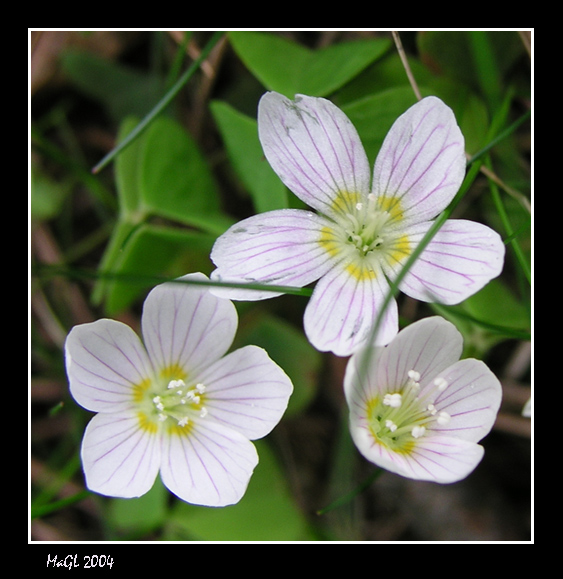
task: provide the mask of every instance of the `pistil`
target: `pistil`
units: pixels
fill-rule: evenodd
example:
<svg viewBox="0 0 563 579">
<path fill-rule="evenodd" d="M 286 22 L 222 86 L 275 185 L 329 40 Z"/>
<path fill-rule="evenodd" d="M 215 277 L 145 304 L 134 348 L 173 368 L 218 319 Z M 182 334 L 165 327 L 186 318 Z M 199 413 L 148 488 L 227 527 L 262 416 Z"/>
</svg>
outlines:
<svg viewBox="0 0 563 579">
<path fill-rule="evenodd" d="M 190 418 L 195 414 L 202 418 L 206 416 L 208 412 L 203 405 L 203 400 L 206 389 L 205 385 L 198 383 L 194 386 L 187 386 L 183 379 L 178 380 L 170 380 L 165 391 L 160 394 L 153 397 L 152 402 L 157 412 L 159 421 L 163 422 L 170 418 L 176 420 L 178 426 L 186 426 L 189 422 Z"/>
<path fill-rule="evenodd" d="M 436 399 L 447 388 L 448 384 L 444 378 L 437 378 L 421 395 L 420 382 L 420 373 L 415 370 L 411 370 L 407 373 L 408 377 L 404 384 L 395 391 L 387 392 L 378 403 L 375 399 L 368 414 L 371 432 L 380 442 L 397 450 L 409 448 L 412 440 L 421 438 L 426 435 L 433 422 L 441 426 L 448 424 L 451 418 L 447 412 L 438 410 L 435 405 Z"/>
</svg>

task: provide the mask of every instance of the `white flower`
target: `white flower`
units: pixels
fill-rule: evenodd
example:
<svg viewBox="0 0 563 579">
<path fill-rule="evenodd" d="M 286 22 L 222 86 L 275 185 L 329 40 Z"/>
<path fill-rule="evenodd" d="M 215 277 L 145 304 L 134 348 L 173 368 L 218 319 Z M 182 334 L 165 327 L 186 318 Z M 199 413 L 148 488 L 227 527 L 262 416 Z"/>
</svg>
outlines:
<svg viewBox="0 0 563 579">
<path fill-rule="evenodd" d="M 305 312 L 304 329 L 311 343 L 318 349 L 344 356 L 352 353 L 369 338 L 389 286 L 386 278 L 395 279 L 404 263 L 431 226 L 434 218 L 448 206 L 461 185 L 465 171 L 464 140 L 451 109 L 436 97 L 426 97 L 397 119 L 387 136 L 377 157 L 372 182 L 368 160 L 356 130 L 344 113 L 328 100 L 300 95 L 293 101 L 271 91 L 261 98 L 258 113 L 258 130 L 265 156 L 282 181 L 302 200 L 319 212 L 293 209 L 279 210 L 253 216 L 236 224 L 216 241 L 211 257 L 217 267 L 211 278 L 231 282 L 253 282 L 301 287 L 319 279 Z M 496 233 L 484 225 L 464 220 L 447 220 L 400 284 L 400 290 L 417 299 L 452 304 L 460 302 L 480 289 L 501 272 L 504 256 L 504 244 Z M 378 344 L 388 343 L 398 331 L 397 307 L 393 300 L 384 316 L 378 336 Z M 232 299 L 265 299 L 279 293 L 227 289 L 213 290 Z"/>
<path fill-rule="evenodd" d="M 97 413 L 86 427 L 81 452 L 82 462 L 88 488 L 101 494 L 117 497 L 138 497 L 151 488 L 159 471 L 163 482 L 175 495 L 190 503 L 211 506 L 234 504 L 242 498 L 258 458 L 255 447 L 250 441 L 264 436 L 272 430 L 284 413 L 293 387 L 285 373 L 259 347 L 247 346 L 226 355 L 236 332 L 237 314 L 232 302 L 211 295 L 205 288 L 179 283 L 165 283 L 153 289 L 146 298 L 142 315 L 143 343 L 131 328 L 118 321 L 104 319 L 74 327 L 68 335 L 65 346 L 67 372 L 72 396 L 82 407 Z M 207 280 L 202 274 L 192 274 L 181 279 Z"/>
<path fill-rule="evenodd" d="M 485 451 L 478 443 L 492 428 L 500 405 L 502 393 L 499 381 L 483 362 L 473 359 L 459 360 L 462 349 L 462 337 L 453 324 L 440 317 L 430 317 L 414 323 L 403 329 L 388 346 L 367 348 L 356 353 L 349 360 L 345 377 L 345 392 L 350 411 L 350 431 L 357 448 L 368 460 L 385 469 L 408 478 L 445 483 L 455 482 L 467 476 L 479 463 Z"/>
</svg>

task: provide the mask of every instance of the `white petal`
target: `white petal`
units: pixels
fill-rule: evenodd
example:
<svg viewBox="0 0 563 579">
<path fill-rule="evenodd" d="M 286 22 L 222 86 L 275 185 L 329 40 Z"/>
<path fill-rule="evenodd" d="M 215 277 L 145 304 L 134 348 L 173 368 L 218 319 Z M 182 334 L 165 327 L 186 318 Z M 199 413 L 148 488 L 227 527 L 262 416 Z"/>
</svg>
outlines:
<svg viewBox="0 0 563 579">
<path fill-rule="evenodd" d="M 404 328 L 382 354 L 378 362 L 374 379 L 379 389 L 387 391 L 388 387 L 392 388 L 405 383 L 408 377 L 408 372 L 413 369 L 420 374 L 419 382 L 423 387 L 427 381 L 432 380 L 443 370 L 460 359 L 463 346 L 463 339 L 461 334 L 453 324 L 438 316 L 432 316 L 418 321 Z"/>
<path fill-rule="evenodd" d="M 164 437 L 164 444 L 161 477 L 166 487 L 184 501 L 194 504 L 219 507 L 237 503 L 244 494 L 253 471 L 258 462 L 258 456 L 254 445 L 240 433 L 203 418 L 185 435 L 174 434 Z"/>
<path fill-rule="evenodd" d="M 178 366 L 189 374 L 194 374 L 221 357 L 230 347 L 236 331 L 238 319 L 234 306 L 230 301 L 219 298 L 211 294 L 206 287 L 174 282 L 163 284 L 152 290 L 145 301 L 142 317 L 142 327 L 144 340 L 151 359 L 155 367 L 160 371 Z M 208 280 L 203 274 L 191 274 L 179 280 Z"/>
<path fill-rule="evenodd" d="M 68 335 L 65 344 L 65 359 L 71 394 L 80 405 L 92 411 L 116 411 L 131 408 L 133 387 L 152 377 L 152 369 L 146 352 L 139 338 L 132 329 L 120 322 L 106 319 L 102 319 L 95 322 L 75 326 Z"/>
<path fill-rule="evenodd" d="M 279 93 L 270 92 L 265 94 L 260 101 L 258 111 L 258 123 L 259 137 L 266 157 L 272 167 L 287 187 L 306 203 L 327 216 L 335 212 L 334 201 L 340 192 L 364 195 L 369 194 L 370 170 L 368 160 L 356 130 L 344 113 L 328 100 L 300 95 L 296 95 L 294 102 Z"/>
<path fill-rule="evenodd" d="M 158 433 L 142 426 L 139 417 L 132 413 L 113 413 L 111 414 L 98 414 L 91 420 L 86 429 L 82 445 L 81 456 L 87 485 L 90 490 L 108 496 L 127 498 L 142 496 L 152 487 L 160 465 L 160 445 Z"/>
<path fill-rule="evenodd" d="M 481 440 L 491 429 L 496 419 L 502 396 L 502 388 L 497 378 L 483 362 L 473 359 L 464 359 L 439 374 L 449 386 L 439 395 L 434 403 L 438 411 L 446 411 L 452 419 L 444 426 L 436 425 L 432 429 L 450 437 L 456 437 L 475 442 Z"/>
<path fill-rule="evenodd" d="M 334 266 L 330 272 L 320 279 L 306 308 L 304 318 L 304 330 L 311 344 L 320 351 L 331 351 L 339 356 L 346 356 L 351 354 L 373 337 L 373 328 L 388 289 L 388 285 L 381 271 L 370 272 L 341 263 Z M 382 320 L 376 339 L 377 343 L 388 343 L 398 331 L 398 318 L 396 301 L 392 299 Z"/>
<path fill-rule="evenodd" d="M 316 280 L 324 274 L 330 266 L 330 256 L 319 243 L 322 229 L 327 225 L 326 220 L 309 211 L 287 209 L 264 213 L 246 219 L 234 225 L 224 234 L 218 238 L 212 250 L 211 257 L 218 269 L 211 275 L 213 280 L 241 283 L 258 283 L 302 287 Z M 214 288 L 212 293 L 233 299 L 242 299 L 253 300 L 273 297 L 280 294 L 273 292 Z"/>
<path fill-rule="evenodd" d="M 403 472 L 396 473 L 413 479 L 431 481 L 439 483 L 451 483 L 459 481 L 468 476 L 480 462 L 484 454 L 483 446 L 464 440 L 442 436 L 425 436 L 418 440 L 416 445 L 412 452 L 406 456 Z"/>
<path fill-rule="evenodd" d="M 209 413 L 205 418 L 232 428 L 252 440 L 260 438 L 269 433 L 280 420 L 287 407 L 293 388 L 291 381 L 279 366 L 272 361 L 264 350 L 255 346 L 247 346 L 229 354 L 217 362 L 198 378 L 206 386 L 205 406 Z"/>
<path fill-rule="evenodd" d="M 403 329 L 387 347 L 367 348 L 354 354 L 349 361 L 346 370 L 344 384 L 345 393 L 350 410 L 360 420 L 365 419 L 365 410 L 370 400 L 379 395 L 395 391 L 407 382 L 409 371 L 414 370 L 420 374 L 419 382 L 423 386 L 430 384 L 440 373 L 459 360 L 462 351 L 463 341 L 460 333 L 453 324 L 438 316 L 434 316 L 416 322 Z"/>
<path fill-rule="evenodd" d="M 358 449 L 367 460 L 388 471 L 411 479 L 429 481 L 440 483 L 450 483 L 458 481 L 464 478 L 475 468 L 482 458 L 484 451 L 480 445 L 460 439 L 438 436 L 424 436 L 416 441 L 415 446 L 410 453 L 397 453 L 375 441 L 367 428 L 357 423 L 351 422 L 351 435 Z"/>
<path fill-rule="evenodd" d="M 466 164 L 464 152 L 464 139 L 451 109 L 436 97 L 427 97 L 411 107 L 396 120 L 385 139 L 375 164 L 372 191 L 381 201 L 383 210 L 398 204 L 394 208 L 395 214 L 409 223 L 421 222 L 432 218 L 445 209 L 459 189 L 464 177 Z"/>
<path fill-rule="evenodd" d="M 475 222 L 463 220 L 447 220 L 406 275 L 400 287 L 401 291 L 414 298 L 423 301 L 436 302 L 450 305 L 459 303 L 478 291 L 492 279 L 498 276 L 502 270 L 504 261 L 505 247 L 499 235 L 487 226 Z M 417 226 L 418 233 L 409 233 L 409 238 L 418 243 L 431 224 Z"/>
</svg>

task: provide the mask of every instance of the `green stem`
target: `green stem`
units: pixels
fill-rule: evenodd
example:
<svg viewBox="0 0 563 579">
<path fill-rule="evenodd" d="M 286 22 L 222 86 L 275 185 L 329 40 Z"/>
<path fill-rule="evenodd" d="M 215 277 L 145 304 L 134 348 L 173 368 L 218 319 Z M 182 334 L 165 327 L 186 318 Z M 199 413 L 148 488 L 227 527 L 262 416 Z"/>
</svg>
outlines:
<svg viewBox="0 0 563 579">
<path fill-rule="evenodd" d="M 153 109 L 127 136 L 124 140 L 111 151 L 92 169 L 92 173 L 97 173 L 108 164 L 144 131 L 156 116 L 158 116 L 170 103 L 184 86 L 206 58 L 222 36 L 224 32 L 215 32 L 199 56 L 186 71 L 182 76 Z"/>
<path fill-rule="evenodd" d="M 371 338 L 368 343 L 374 343 L 382 320 L 388 306 L 398 293 L 400 284 L 405 277 L 412 266 L 445 222 L 448 219 L 471 185 L 479 172 L 481 163 L 477 162 L 471 166 L 458 192 L 447 209 L 438 216 L 413 252 L 409 257 L 400 271 L 395 280 L 388 280 L 390 287 L 381 307 L 372 332 Z"/>
<path fill-rule="evenodd" d="M 511 134 L 523 123 L 530 118 L 531 113 L 530 109 L 525 113 L 502 132 L 493 139 L 484 147 L 470 158 L 468 162 L 468 166 L 472 164 L 486 153 L 491 149 L 497 144 Z"/>
<path fill-rule="evenodd" d="M 324 508 L 317 511 L 317 515 L 323 515 L 332 510 L 346 504 L 366 489 L 384 472 L 383 469 L 378 468 L 362 483 L 357 487 L 345 495 L 340 497 Z"/>
<path fill-rule="evenodd" d="M 181 283 L 189 285 L 196 285 L 210 287 L 224 287 L 264 291 L 310 297 L 313 289 L 255 283 L 235 283 L 210 280 L 201 280 L 170 278 L 154 275 L 131 274 L 112 272 L 94 271 L 78 268 L 70 268 L 64 265 L 48 265 L 42 264 L 33 266 L 32 273 L 36 276 L 47 277 L 51 276 L 84 279 L 105 279 L 116 280 L 144 285 L 151 285 L 165 283 Z"/>
<path fill-rule="evenodd" d="M 72 496 L 48 504 L 44 504 L 37 506 L 31 506 L 31 518 L 32 519 L 44 516 L 58 510 L 65 508 L 90 496 L 90 491 L 86 489 Z"/>
<path fill-rule="evenodd" d="M 505 208 L 498 188 L 492 180 L 489 180 L 489 183 L 493 202 L 503 225 L 506 234 L 510 241 L 508 243 L 513 251 L 517 261 L 529 284 L 531 284 L 531 270 L 525 255 L 516 237 Z M 490 160 L 488 160 L 487 163 L 490 169 Z"/>
</svg>

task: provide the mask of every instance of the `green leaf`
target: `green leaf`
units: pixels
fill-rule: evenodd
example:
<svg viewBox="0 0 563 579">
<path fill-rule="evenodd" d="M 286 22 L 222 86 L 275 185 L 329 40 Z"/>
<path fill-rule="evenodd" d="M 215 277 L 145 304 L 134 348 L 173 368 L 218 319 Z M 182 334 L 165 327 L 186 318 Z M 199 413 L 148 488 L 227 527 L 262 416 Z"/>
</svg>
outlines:
<svg viewBox="0 0 563 579">
<path fill-rule="evenodd" d="M 411 87 L 406 85 L 388 89 L 346 104 L 341 107 L 353 123 L 357 130 L 371 162 L 373 163 L 389 130 L 398 117 L 417 102 Z M 454 111 L 458 123 L 464 135 L 466 142 L 466 147 L 471 153 L 483 146 L 486 134 L 488 118 L 486 109 L 482 101 L 465 87 L 448 81 L 440 80 L 434 80 L 431 86 L 419 86 L 422 96 L 435 95 L 443 99 Z"/>
<path fill-rule="evenodd" d="M 153 276 L 179 277 L 189 271 L 201 271 L 208 274 L 211 269 L 209 254 L 216 237 L 202 232 L 144 224 L 134 227 L 121 223 L 115 230 L 116 236 L 112 241 L 107 262 L 102 262 L 102 267 L 107 266 L 104 272 L 113 272 L 118 274 L 115 279 L 101 280 L 106 312 L 111 315 L 125 309 L 144 291 L 155 284 L 147 284 L 146 278 Z M 141 281 L 134 281 L 137 275 Z M 129 275 L 129 279 L 119 279 Z"/>
<path fill-rule="evenodd" d="M 133 222 L 141 220 L 143 216 L 140 214 L 141 208 L 139 174 L 139 165 L 143 150 L 144 145 L 142 139 L 139 139 L 134 142 L 118 156 L 115 165 L 115 176 L 117 192 L 121 217 Z M 122 122 L 117 138 L 118 143 L 123 141 L 128 134 L 134 129 L 138 121 L 133 117 L 128 117 Z"/>
<path fill-rule="evenodd" d="M 427 31 L 417 34 L 417 43 L 421 58 L 431 69 L 441 74 L 445 74 L 451 77 L 477 89 L 482 87 L 482 59 L 476 58 L 470 37 L 472 33 L 471 31 Z M 509 72 L 517 58 L 523 53 L 524 49 L 516 31 L 486 31 L 478 34 L 486 34 L 492 55 L 487 53 L 486 57 L 495 61 L 490 63 L 492 69 L 497 71 L 497 75 L 504 76 Z M 501 78 L 489 78 L 487 82 L 499 82 Z"/>
<path fill-rule="evenodd" d="M 369 159 L 373 163 L 385 137 L 395 120 L 411 106 L 417 102 L 411 87 L 404 86 L 386 90 L 345 105 L 342 109 L 357 129 Z"/>
<path fill-rule="evenodd" d="M 146 131 L 118 156 L 116 163 L 116 180 L 119 204 L 119 215 L 99 268 L 104 274 L 116 274 L 116 279 L 100 279 L 93 293 L 94 304 L 104 300 L 108 315 L 128 307 L 146 286 L 146 277 L 178 276 L 190 271 L 202 271 L 206 274 L 211 268 L 209 254 L 215 238 L 226 230 L 233 222 L 220 211 L 219 195 L 210 171 L 196 144 L 182 127 L 171 118 L 160 117 L 155 119 Z M 124 121 L 119 134 L 122 139 L 136 124 L 136 120 L 131 118 Z M 143 279 L 142 284 L 117 278 L 125 274 L 131 280 L 137 275 Z M 197 228 L 186 230 L 175 227 L 174 222 Z M 186 269 L 171 266 L 180 263 L 181 258 Z M 156 219 L 164 224 L 157 226 L 149 222 Z"/>
<path fill-rule="evenodd" d="M 142 117 L 153 107 L 160 97 L 163 89 L 163 80 L 155 75 L 135 71 L 134 69 L 114 63 L 87 52 L 68 50 L 61 57 L 61 63 L 63 70 L 77 87 L 87 95 L 103 104 L 115 120 L 120 121 L 130 115 Z"/>
<path fill-rule="evenodd" d="M 436 312 L 454 323 L 464 336 L 464 348 L 466 356 L 484 357 L 492 346 L 507 339 L 530 340 L 530 314 L 525 304 L 517 299 L 501 280 L 497 278 L 491 281 L 478 292 L 460 304 L 453 306 L 446 306 L 435 304 L 431 306 Z"/>
<path fill-rule="evenodd" d="M 232 45 L 241 59 L 252 73 L 267 89 L 277 91 L 291 98 L 298 93 L 316 96 L 324 96 L 337 90 L 353 78 L 383 54 L 390 45 L 389 39 L 370 39 L 338 43 L 322 49 L 312 50 L 274 34 L 257 32 L 230 32 L 229 37 Z"/>
<path fill-rule="evenodd" d="M 57 216 L 62 206 L 63 201 L 70 191 L 71 185 L 70 180 L 60 182 L 56 182 L 48 176 L 40 172 L 36 167 L 32 166 L 31 171 L 30 202 L 30 213 L 32 218 L 41 220 L 50 219 Z"/>
<path fill-rule="evenodd" d="M 168 492 L 158 477 L 151 490 L 139 498 L 125 499 L 114 498 L 110 501 L 108 516 L 109 520 L 118 532 L 146 532 L 159 527 L 165 519 L 167 512 L 167 504 Z"/>
<path fill-rule="evenodd" d="M 294 503 L 286 485 L 284 474 L 281 470 L 273 453 L 265 441 L 255 441 L 260 460 L 251 479 L 245 495 L 238 504 L 221 508 L 209 508 L 190 505 L 179 502 L 171 513 L 164 540 L 237 541 L 295 541 L 309 539 L 306 521 Z"/>
<path fill-rule="evenodd" d="M 220 203 L 217 189 L 207 164 L 195 143 L 184 129 L 171 119 L 164 117 L 160 117 L 154 121 L 143 136 L 139 161 L 139 180 L 141 204 L 145 212 L 200 227 L 218 234 L 224 232 L 225 222 L 220 213 Z"/>
<path fill-rule="evenodd" d="M 211 103 L 211 111 L 218 126 L 225 144 L 229 158 L 239 178 L 252 196 L 254 207 L 257 213 L 288 207 L 287 189 L 274 172 L 265 158 L 258 138 L 257 121 L 237 111 L 226 103 L 216 101 Z"/>
</svg>

